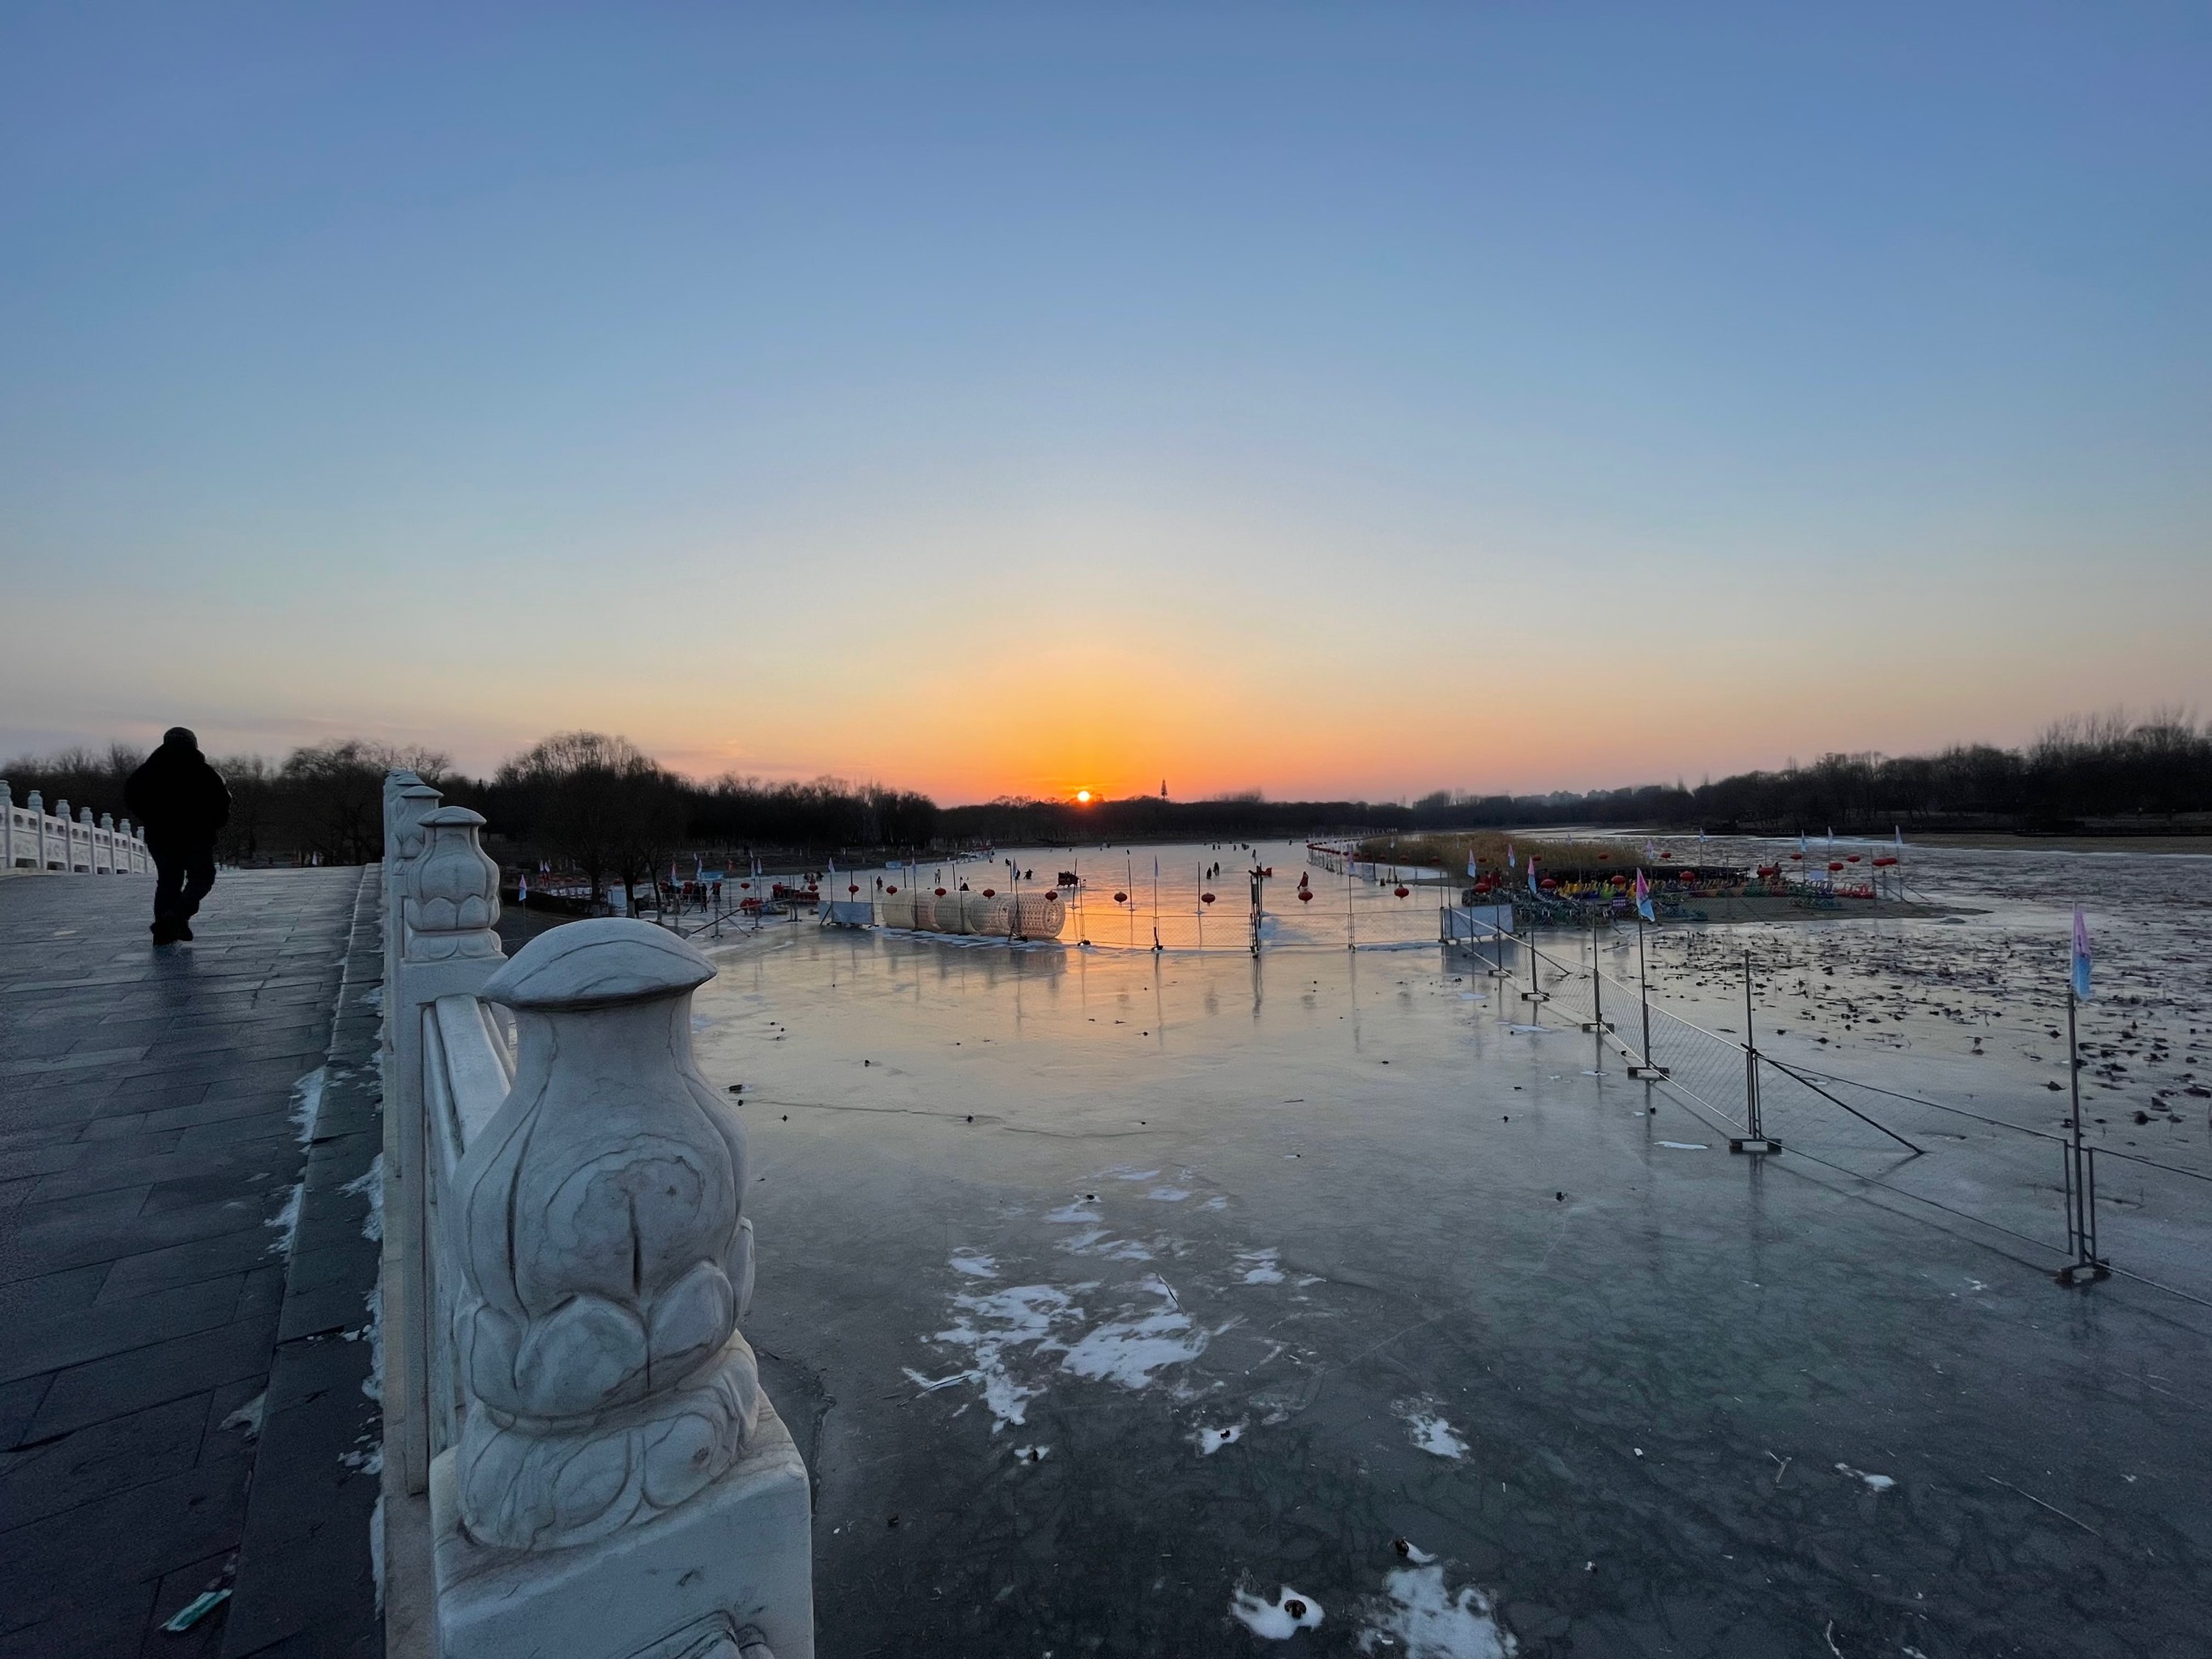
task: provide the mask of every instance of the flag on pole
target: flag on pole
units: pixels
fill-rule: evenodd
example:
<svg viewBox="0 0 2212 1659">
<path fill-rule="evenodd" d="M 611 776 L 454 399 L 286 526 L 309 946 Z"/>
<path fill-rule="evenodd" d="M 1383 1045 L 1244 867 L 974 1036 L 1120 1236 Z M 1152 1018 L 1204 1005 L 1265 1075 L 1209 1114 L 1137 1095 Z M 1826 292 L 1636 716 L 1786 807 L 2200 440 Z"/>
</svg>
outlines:
<svg viewBox="0 0 2212 1659">
<path fill-rule="evenodd" d="M 526 903 L 529 894 L 526 872 L 519 878 L 518 887 L 518 902 Z"/>
<path fill-rule="evenodd" d="M 1509 870 L 1516 867 L 1515 849 L 1512 844 L 1509 842 L 1507 850 L 1508 856 Z"/>
<path fill-rule="evenodd" d="M 1538 892 L 1537 856 L 1532 854 L 1527 871 L 1527 881 L 1528 890 L 1533 894 Z"/>
<path fill-rule="evenodd" d="M 2072 989 L 2076 1000 L 2087 1000 L 2091 994 L 2092 948 L 2083 912 L 2078 905 L 2074 908 L 2069 969 Z"/>
<path fill-rule="evenodd" d="M 1901 831 L 1901 826 L 1893 826 L 1896 850 L 1900 853 L 1904 850 Z"/>
<path fill-rule="evenodd" d="M 1634 890 L 1636 908 L 1638 914 L 1645 921 L 1656 921 L 1650 885 L 1644 872 L 1639 867 L 1637 872 Z"/>
<path fill-rule="evenodd" d="M 1471 879 L 1478 878 L 1477 858 L 1471 851 L 1468 858 L 1467 870 L 1468 877 Z"/>
</svg>

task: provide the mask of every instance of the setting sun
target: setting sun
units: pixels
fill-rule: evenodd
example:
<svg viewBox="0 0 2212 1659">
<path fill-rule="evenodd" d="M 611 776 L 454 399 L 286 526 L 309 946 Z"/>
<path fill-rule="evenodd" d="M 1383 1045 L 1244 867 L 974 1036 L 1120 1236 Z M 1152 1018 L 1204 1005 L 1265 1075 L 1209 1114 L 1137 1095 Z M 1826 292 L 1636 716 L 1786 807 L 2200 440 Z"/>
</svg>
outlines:
<svg viewBox="0 0 2212 1659">
<path fill-rule="evenodd" d="M 1091 792 L 1086 788 L 1077 790 L 1074 799 L 1079 804 L 1088 804 L 1092 799 Z"/>
</svg>

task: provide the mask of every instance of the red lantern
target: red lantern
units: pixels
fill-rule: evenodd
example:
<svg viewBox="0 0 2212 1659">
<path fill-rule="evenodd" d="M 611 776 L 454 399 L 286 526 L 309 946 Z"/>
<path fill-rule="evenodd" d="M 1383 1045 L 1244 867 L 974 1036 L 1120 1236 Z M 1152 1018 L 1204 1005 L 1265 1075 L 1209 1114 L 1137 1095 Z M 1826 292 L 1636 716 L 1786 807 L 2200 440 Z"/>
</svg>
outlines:
<svg viewBox="0 0 2212 1659">
<path fill-rule="evenodd" d="M 848 893 L 856 894 L 860 890 L 856 884 L 848 884 Z"/>
<path fill-rule="evenodd" d="M 1394 890 L 1396 896 L 1402 899 L 1409 896 L 1410 889 L 1401 884 Z"/>
<path fill-rule="evenodd" d="M 1875 867 L 1886 867 L 1894 866 L 1898 861 L 1894 856 L 1884 856 L 1876 858 L 1873 861 Z"/>
<path fill-rule="evenodd" d="M 1602 861 L 1609 860 L 1609 854 L 1602 852 L 1599 852 L 1596 855 L 1599 860 Z"/>
<path fill-rule="evenodd" d="M 1558 885 L 1556 879 L 1550 878 L 1544 878 L 1540 880 L 1540 889 L 1543 890 L 1552 890 L 1556 889 Z"/>
<path fill-rule="evenodd" d="M 1201 893 L 1200 898 L 1203 903 L 1210 905 L 1216 902 L 1216 896 L 1211 892 Z"/>
<path fill-rule="evenodd" d="M 1801 853 L 1793 853 L 1788 855 L 1792 861 L 1801 861 L 1805 855 Z"/>
<path fill-rule="evenodd" d="M 947 890 L 940 886 L 934 890 L 935 896 L 941 898 L 947 896 Z"/>
<path fill-rule="evenodd" d="M 1123 891 L 1117 891 L 1113 895 L 1114 902 L 1118 904 L 1126 902 L 1128 896 Z"/>
<path fill-rule="evenodd" d="M 987 888 L 982 890 L 982 896 L 988 899 L 995 896 L 995 889 Z"/>
<path fill-rule="evenodd" d="M 1297 896 L 1301 902 L 1310 902 L 1315 896 L 1310 890 L 1302 889 L 1298 891 Z"/>
<path fill-rule="evenodd" d="M 1858 864 L 1861 860 L 1860 855 L 1848 855 L 1846 862 L 1852 864 Z"/>
<path fill-rule="evenodd" d="M 1663 860 L 1671 860 L 1673 856 L 1671 851 L 1662 851 L 1659 856 Z"/>
<path fill-rule="evenodd" d="M 1841 872 L 1844 866 L 1841 861 L 1831 861 L 1827 867 L 1831 872 Z"/>
<path fill-rule="evenodd" d="M 896 885 L 887 886 L 886 890 L 887 895 L 895 895 L 898 890 Z"/>
</svg>

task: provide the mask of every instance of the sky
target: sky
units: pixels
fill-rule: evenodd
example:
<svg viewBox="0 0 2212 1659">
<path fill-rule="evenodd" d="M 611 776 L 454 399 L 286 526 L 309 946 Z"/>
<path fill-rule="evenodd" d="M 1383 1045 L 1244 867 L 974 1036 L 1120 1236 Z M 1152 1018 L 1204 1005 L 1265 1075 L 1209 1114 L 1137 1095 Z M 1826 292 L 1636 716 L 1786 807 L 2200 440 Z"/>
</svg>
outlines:
<svg viewBox="0 0 2212 1659">
<path fill-rule="evenodd" d="M 2212 19 L 2201 4 L 1445 5 L 9 6 L 0 15 L 0 754 L 196 728 L 210 750 L 269 752 L 345 735 L 434 746 L 477 772 L 558 729 L 618 731 L 686 773 L 877 779 L 953 801 L 1075 791 L 1344 797 L 1607 787 L 1972 739 L 2017 744 L 2069 710 L 2212 705 Z"/>
</svg>

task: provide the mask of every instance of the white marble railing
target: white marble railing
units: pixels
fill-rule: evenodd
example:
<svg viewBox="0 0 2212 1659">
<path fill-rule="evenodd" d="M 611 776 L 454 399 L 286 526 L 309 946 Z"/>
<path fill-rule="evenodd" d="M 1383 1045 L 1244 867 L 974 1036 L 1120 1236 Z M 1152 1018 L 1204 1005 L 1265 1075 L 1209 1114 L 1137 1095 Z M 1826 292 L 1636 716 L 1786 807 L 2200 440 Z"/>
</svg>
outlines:
<svg viewBox="0 0 2212 1659">
<path fill-rule="evenodd" d="M 153 863 L 140 831 L 135 831 L 126 817 L 118 827 L 111 814 L 102 814 L 95 823 L 90 808 L 80 808 L 73 818 L 67 801 L 58 801 L 54 813 L 46 812 L 40 793 L 33 790 L 23 805 L 15 805 L 8 781 L 0 779 L 0 870 L 19 869 L 100 874 L 143 874 L 153 872 Z"/>
<path fill-rule="evenodd" d="M 387 1492 L 428 1497 L 428 1561 L 394 1564 L 428 1590 L 435 1651 L 445 1659 L 561 1653 L 574 1659 L 812 1659 L 810 1498 L 807 1474 L 738 1329 L 753 1288 L 744 1133 L 731 1103 L 703 1081 L 690 1060 L 690 995 L 716 971 L 704 956 L 660 928 L 616 917 L 552 928 L 507 960 L 497 939 L 498 870 L 477 842 L 483 819 L 404 772 L 386 778 L 383 1334 Z"/>
</svg>

